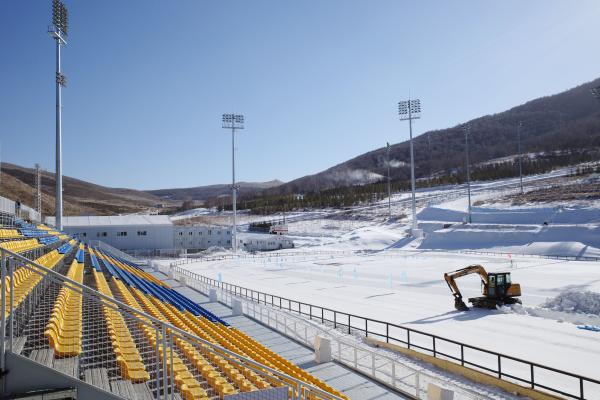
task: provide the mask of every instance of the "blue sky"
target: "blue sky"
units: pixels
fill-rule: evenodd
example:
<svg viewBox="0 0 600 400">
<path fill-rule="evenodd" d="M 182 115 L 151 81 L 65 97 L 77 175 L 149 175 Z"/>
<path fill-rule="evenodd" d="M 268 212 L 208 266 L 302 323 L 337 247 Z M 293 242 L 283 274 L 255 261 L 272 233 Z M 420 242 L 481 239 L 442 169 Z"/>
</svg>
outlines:
<svg viewBox="0 0 600 400">
<path fill-rule="evenodd" d="M 599 77 L 600 2 L 596 0 L 417 1 L 351 0 L 295 1 L 268 0 L 204 1 L 112 0 L 81 1 L 65 0 L 70 12 L 70 38 L 63 52 L 63 69 L 69 80 L 63 95 L 64 174 L 104 185 L 145 189 L 194 186 L 230 181 L 230 136 L 219 126 L 222 112 L 244 113 L 247 127 L 237 138 L 238 179 L 247 181 L 288 180 L 315 173 L 370 150 L 408 139 L 407 124 L 397 121 L 396 102 L 407 97 L 409 91 L 422 101 L 423 117 L 415 126 L 416 133 L 450 126 L 481 115 L 498 112 L 538 97 L 553 94 Z M 1 160 L 29 166 L 39 161 L 46 170 L 54 171 L 54 44 L 45 32 L 50 18 L 50 0 L 3 0 L 2 45 L 0 115 Z"/>
</svg>

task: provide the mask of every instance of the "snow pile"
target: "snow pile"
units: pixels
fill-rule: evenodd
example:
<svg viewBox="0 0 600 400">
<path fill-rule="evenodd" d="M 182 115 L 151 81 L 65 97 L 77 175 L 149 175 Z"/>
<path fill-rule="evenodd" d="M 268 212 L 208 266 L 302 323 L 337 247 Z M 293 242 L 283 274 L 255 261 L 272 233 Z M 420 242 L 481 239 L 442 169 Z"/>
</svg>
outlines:
<svg viewBox="0 0 600 400">
<path fill-rule="evenodd" d="M 589 314 L 600 315 L 600 293 L 588 291 L 566 291 L 552 299 L 548 299 L 541 307 L 557 311 L 582 313 Z"/>
</svg>

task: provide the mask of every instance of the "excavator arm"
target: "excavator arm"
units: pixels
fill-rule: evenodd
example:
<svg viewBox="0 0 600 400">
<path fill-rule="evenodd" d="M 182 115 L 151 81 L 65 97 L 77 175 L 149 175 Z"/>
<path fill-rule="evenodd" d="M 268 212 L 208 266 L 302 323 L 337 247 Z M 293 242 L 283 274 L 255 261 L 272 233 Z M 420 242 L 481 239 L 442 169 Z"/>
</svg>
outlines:
<svg viewBox="0 0 600 400">
<path fill-rule="evenodd" d="M 488 283 L 488 275 L 483 266 L 479 265 L 470 265 L 470 266 L 451 272 L 444 274 L 445 281 L 448 285 L 455 300 L 455 309 L 463 311 L 468 310 L 468 308 L 462 299 L 462 294 L 459 289 L 456 283 L 456 279 L 460 277 L 475 273 L 479 275 L 485 288 Z"/>
</svg>

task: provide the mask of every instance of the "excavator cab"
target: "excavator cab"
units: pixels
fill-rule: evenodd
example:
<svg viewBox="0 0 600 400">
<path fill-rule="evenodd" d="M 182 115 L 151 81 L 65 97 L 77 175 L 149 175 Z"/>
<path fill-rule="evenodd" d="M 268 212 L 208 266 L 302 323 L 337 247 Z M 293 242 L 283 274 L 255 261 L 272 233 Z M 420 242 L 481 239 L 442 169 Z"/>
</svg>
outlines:
<svg viewBox="0 0 600 400">
<path fill-rule="evenodd" d="M 474 307 L 483 308 L 493 308 L 506 304 L 520 303 L 520 299 L 515 298 L 521 295 L 520 285 L 516 283 L 511 283 L 511 276 L 510 272 L 499 272 L 487 273 L 483 266 L 479 265 L 473 265 L 443 275 L 455 299 L 455 309 L 462 311 L 468 310 L 467 306 L 464 302 L 460 291 L 456 283 L 455 279 L 459 277 L 471 274 L 479 274 L 483 288 L 482 292 L 483 296 L 468 299 Z"/>
</svg>

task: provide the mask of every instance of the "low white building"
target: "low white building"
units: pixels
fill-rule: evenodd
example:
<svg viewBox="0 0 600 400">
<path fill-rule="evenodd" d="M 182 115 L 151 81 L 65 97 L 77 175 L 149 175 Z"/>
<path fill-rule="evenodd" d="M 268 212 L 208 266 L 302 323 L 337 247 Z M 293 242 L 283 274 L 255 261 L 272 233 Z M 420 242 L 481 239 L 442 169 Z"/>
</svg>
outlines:
<svg viewBox="0 0 600 400">
<path fill-rule="evenodd" d="M 176 249 L 201 250 L 216 246 L 226 248 L 231 248 L 231 228 L 226 226 L 206 225 L 191 225 L 189 226 L 174 226 L 174 245 Z"/>
<path fill-rule="evenodd" d="M 125 215 L 123 216 L 75 216 L 63 217 L 63 230 L 67 233 L 86 243 L 99 240 L 120 250 L 133 252 L 151 250 L 199 251 L 214 247 L 231 248 L 232 244 L 231 228 L 226 226 L 204 225 L 177 226 L 173 224 L 169 217 L 165 215 Z M 248 251 L 264 251 L 284 249 L 293 247 L 293 241 L 285 236 L 272 234 L 238 233 L 238 248 Z M 46 217 L 46 223 L 54 225 L 54 217 Z"/>
<path fill-rule="evenodd" d="M 99 240 L 121 250 L 141 250 L 174 249 L 173 224 L 167 215 L 125 215 L 123 216 L 73 216 L 63 217 L 63 230 L 86 243 L 92 240 Z M 47 217 L 45 222 L 54 225 L 54 217 Z"/>
</svg>

